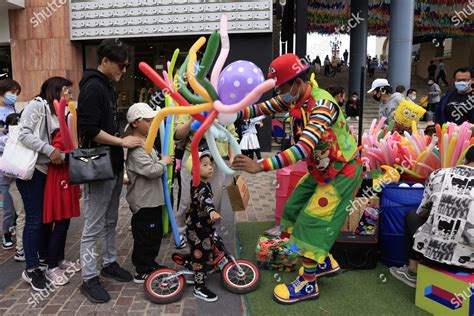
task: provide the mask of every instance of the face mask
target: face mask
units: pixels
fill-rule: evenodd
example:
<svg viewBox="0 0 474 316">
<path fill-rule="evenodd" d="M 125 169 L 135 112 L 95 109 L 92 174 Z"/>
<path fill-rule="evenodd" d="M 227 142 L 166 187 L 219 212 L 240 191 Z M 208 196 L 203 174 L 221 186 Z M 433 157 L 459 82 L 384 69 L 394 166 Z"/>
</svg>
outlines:
<svg viewBox="0 0 474 316">
<path fill-rule="evenodd" d="M 455 82 L 455 86 L 458 92 L 463 92 L 469 89 L 470 84 L 469 82 L 459 81 L 460 82 Z"/>
<path fill-rule="evenodd" d="M 17 96 L 13 94 L 5 94 L 4 97 L 4 101 L 5 105 L 9 105 L 10 106 L 15 104 L 17 99 Z"/>
<path fill-rule="evenodd" d="M 415 101 L 417 97 L 416 98 L 416 94 L 415 96 L 410 95 L 409 98 L 410 100 Z"/>
<path fill-rule="evenodd" d="M 353 95 L 352 100 L 356 101 L 358 99 L 356 98 L 358 97 L 354 96 Z"/>
<path fill-rule="evenodd" d="M 378 102 L 382 101 L 381 100 L 381 94 L 379 97 L 376 93 L 374 96 L 373 94 L 373 99 Z"/>
<path fill-rule="evenodd" d="M 285 94 L 280 95 L 280 96 L 285 103 L 290 104 L 294 103 L 295 102 L 299 99 L 299 93 L 295 96 L 291 95 L 291 91 L 293 88 L 293 84 L 289 92 Z"/>
</svg>

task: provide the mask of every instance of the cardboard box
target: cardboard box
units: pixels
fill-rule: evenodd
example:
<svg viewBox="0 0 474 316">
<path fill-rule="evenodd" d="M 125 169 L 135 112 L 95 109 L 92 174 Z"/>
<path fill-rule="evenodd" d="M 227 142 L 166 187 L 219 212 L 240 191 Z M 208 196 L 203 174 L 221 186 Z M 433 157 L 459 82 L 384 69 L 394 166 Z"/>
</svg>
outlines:
<svg viewBox="0 0 474 316">
<path fill-rule="evenodd" d="M 230 203 L 234 212 L 239 211 L 244 211 L 248 204 L 250 198 L 250 194 L 247 185 L 245 181 L 241 176 L 236 176 L 233 180 L 231 184 L 227 188 L 228 195 L 229 197 Z"/>
<path fill-rule="evenodd" d="M 358 197 L 353 201 L 352 206 L 346 219 L 340 231 L 347 232 L 353 232 L 357 228 L 360 218 L 364 211 L 366 207 L 370 205 L 371 207 L 379 209 L 380 205 L 380 200 L 376 196 L 369 199 L 368 197 Z"/>
</svg>

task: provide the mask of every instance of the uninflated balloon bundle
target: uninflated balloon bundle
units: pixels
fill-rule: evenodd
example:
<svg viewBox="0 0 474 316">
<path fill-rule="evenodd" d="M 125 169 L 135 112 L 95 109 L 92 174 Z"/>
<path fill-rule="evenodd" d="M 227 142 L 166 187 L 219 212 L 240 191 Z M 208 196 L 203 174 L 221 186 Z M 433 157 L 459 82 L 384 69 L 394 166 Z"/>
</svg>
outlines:
<svg viewBox="0 0 474 316">
<path fill-rule="evenodd" d="M 256 259 L 259 268 L 268 270 L 291 271 L 296 271 L 298 254 L 290 249 L 289 238 L 274 238 L 260 237 L 256 247 Z"/>
<path fill-rule="evenodd" d="M 415 181 L 425 181 L 432 172 L 440 168 L 444 168 L 453 167 L 462 163 L 464 157 L 469 146 L 474 144 L 474 137 L 472 137 L 472 125 L 466 122 L 459 126 L 453 123 L 448 123 L 441 126 L 436 124 L 436 133 L 432 136 L 425 135 L 423 130 L 417 130 L 415 122 L 412 125 L 412 134 L 406 132 L 402 135 L 388 131 L 382 129 L 384 118 L 377 125 L 375 119 L 368 132 L 364 133 L 362 140 L 362 159 L 366 168 L 370 171 L 380 172 L 383 165 L 393 166 L 400 170 L 404 179 Z"/>
</svg>

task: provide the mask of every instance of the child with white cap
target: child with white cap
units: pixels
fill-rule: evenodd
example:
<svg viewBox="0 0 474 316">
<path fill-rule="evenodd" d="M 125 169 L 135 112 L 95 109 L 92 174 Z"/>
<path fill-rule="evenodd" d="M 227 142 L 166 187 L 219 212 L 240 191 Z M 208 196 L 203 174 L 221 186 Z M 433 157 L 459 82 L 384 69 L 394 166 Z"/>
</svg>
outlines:
<svg viewBox="0 0 474 316">
<path fill-rule="evenodd" d="M 155 260 L 158 255 L 163 234 L 162 207 L 165 203 L 161 178 L 165 171 L 167 166 L 173 164 L 174 156 L 164 156 L 160 159 L 156 148 L 149 155 L 142 146 L 128 150 L 126 165 L 130 182 L 127 188 L 127 201 L 133 214 L 131 224 L 134 241 L 132 256 L 132 262 L 137 272 L 134 278 L 134 283 L 143 283 L 149 274 L 156 269 L 161 267 Z M 131 135 L 145 140 L 147 136 L 151 123 L 156 114 L 147 103 L 135 103 L 128 109 L 127 118 L 128 123 L 125 129 L 131 128 Z"/>
</svg>

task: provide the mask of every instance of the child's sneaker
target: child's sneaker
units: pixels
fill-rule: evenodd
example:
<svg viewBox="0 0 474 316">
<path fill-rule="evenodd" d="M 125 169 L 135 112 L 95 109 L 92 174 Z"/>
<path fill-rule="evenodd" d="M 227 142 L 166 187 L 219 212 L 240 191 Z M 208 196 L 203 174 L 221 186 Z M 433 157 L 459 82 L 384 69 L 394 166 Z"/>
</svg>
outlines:
<svg viewBox="0 0 474 316">
<path fill-rule="evenodd" d="M 14 244 L 11 237 L 11 233 L 7 233 L 3 235 L 2 244 L 2 248 L 6 250 L 11 249 L 14 247 Z"/>
<path fill-rule="evenodd" d="M 68 277 L 65 275 L 65 271 L 58 267 L 56 267 L 56 268 L 48 270 L 45 273 L 46 278 L 54 284 L 58 286 L 62 286 L 67 284 L 69 281 Z"/>
<path fill-rule="evenodd" d="M 138 274 L 138 273 L 134 276 L 133 281 L 134 283 L 139 284 L 143 284 L 149 275 L 150 274 Z"/>
<path fill-rule="evenodd" d="M 18 262 L 25 262 L 25 255 L 23 250 L 16 250 L 14 257 L 14 260 Z"/>
<path fill-rule="evenodd" d="M 187 247 L 186 237 L 182 234 L 180 234 L 180 241 L 179 245 L 174 248 L 178 249 L 183 249 Z"/>
<path fill-rule="evenodd" d="M 196 297 L 207 302 L 214 302 L 218 300 L 218 296 L 207 288 L 208 287 L 202 286 L 198 287 L 194 287 L 193 293 L 195 297 Z"/>
<path fill-rule="evenodd" d="M 303 276 L 299 276 L 296 280 L 289 284 L 280 284 L 276 286 L 273 293 L 276 300 L 280 303 L 285 304 L 289 304 L 296 303 L 303 300 L 310 299 L 317 299 L 319 296 L 319 289 L 316 280 L 310 281 L 305 280 Z"/>
<path fill-rule="evenodd" d="M 81 266 L 74 263 L 68 260 L 64 259 L 65 260 L 60 261 L 58 265 L 60 269 L 70 272 L 77 272 L 81 271 Z"/>
</svg>

